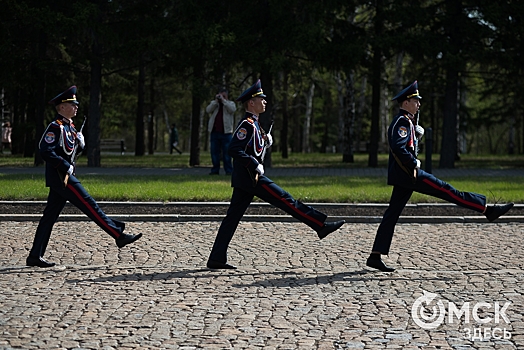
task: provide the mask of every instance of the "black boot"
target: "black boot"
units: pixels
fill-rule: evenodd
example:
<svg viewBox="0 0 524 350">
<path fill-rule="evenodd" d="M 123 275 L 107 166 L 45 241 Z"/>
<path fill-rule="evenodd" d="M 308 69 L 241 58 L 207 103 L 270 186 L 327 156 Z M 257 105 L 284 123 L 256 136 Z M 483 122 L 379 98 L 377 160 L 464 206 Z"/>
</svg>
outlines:
<svg viewBox="0 0 524 350">
<path fill-rule="evenodd" d="M 42 257 L 36 257 L 29 255 L 26 259 L 26 265 L 29 266 L 34 266 L 44 268 L 52 267 L 55 266 L 55 263 L 47 261 Z"/>
<path fill-rule="evenodd" d="M 341 220 L 341 221 L 326 223 L 324 225 L 317 233 L 319 238 L 322 239 L 324 238 L 331 233 L 339 229 L 345 222 L 345 220 Z"/>
<path fill-rule="evenodd" d="M 377 269 L 383 272 L 391 272 L 395 271 L 395 269 L 391 267 L 389 267 L 382 261 L 381 256 L 380 254 L 372 253 L 368 258 L 366 264 L 369 267 Z"/>
<path fill-rule="evenodd" d="M 142 233 L 136 234 L 138 235 L 133 235 L 122 233 L 120 235 L 115 241 L 118 247 L 121 248 L 128 244 L 132 243 L 137 240 L 142 236 Z"/>
<path fill-rule="evenodd" d="M 207 267 L 210 269 L 237 269 L 235 266 L 225 263 L 220 262 L 213 260 L 208 260 L 207 263 Z"/>
<path fill-rule="evenodd" d="M 487 218 L 489 222 L 492 222 L 508 212 L 514 205 L 514 203 L 507 203 L 509 204 L 501 205 L 496 205 L 488 206 L 486 209 L 485 213 L 484 213 Z"/>
</svg>

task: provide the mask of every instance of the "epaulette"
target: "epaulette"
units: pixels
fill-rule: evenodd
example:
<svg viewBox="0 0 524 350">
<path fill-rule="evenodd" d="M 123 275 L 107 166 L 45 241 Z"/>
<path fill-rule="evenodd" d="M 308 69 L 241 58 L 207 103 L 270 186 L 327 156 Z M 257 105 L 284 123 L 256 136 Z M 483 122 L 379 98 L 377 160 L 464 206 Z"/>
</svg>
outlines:
<svg viewBox="0 0 524 350">
<path fill-rule="evenodd" d="M 67 123 L 64 123 L 62 119 L 55 119 L 57 120 L 53 121 L 59 125 L 69 125 L 73 127 L 74 127 L 74 125 L 72 121 L 68 121 L 70 122 L 66 124 Z"/>
<path fill-rule="evenodd" d="M 254 124 L 254 119 L 250 117 L 246 118 L 246 120 L 247 121 L 251 124 Z"/>
</svg>

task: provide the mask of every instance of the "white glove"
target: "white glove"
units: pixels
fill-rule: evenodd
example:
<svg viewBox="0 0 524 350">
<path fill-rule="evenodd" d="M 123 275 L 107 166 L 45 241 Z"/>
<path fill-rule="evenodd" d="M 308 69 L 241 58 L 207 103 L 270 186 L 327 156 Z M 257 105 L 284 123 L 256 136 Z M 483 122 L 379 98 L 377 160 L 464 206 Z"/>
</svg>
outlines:
<svg viewBox="0 0 524 350">
<path fill-rule="evenodd" d="M 85 146 L 85 140 L 83 134 L 80 132 L 78 132 L 76 136 L 76 137 L 78 140 L 81 147 L 82 148 L 86 147 Z"/>
<path fill-rule="evenodd" d="M 261 175 L 265 174 L 264 173 L 264 168 L 262 164 L 259 164 L 256 169 L 257 172 Z"/>
<path fill-rule="evenodd" d="M 273 143 L 273 139 L 271 135 L 272 134 L 267 134 L 266 136 L 268 144 L 268 147 L 271 147 Z"/>
<path fill-rule="evenodd" d="M 71 164 L 67 172 L 69 175 L 72 175 L 74 170 L 74 166 L 72 165 Z"/>
<path fill-rule="evenodd" d="M 420 169 L 421 165 L 421 164 L 420 160 L 416 159 L 416 169 Z"/>
<path fill-rule="evenodd" d="M 419 139 L 420 140 L 423 136 L 425 132 L 424 128 L 419 125 L 416 125 L 415 128 L 415 132 L 417 139 Z"/>
</svg>

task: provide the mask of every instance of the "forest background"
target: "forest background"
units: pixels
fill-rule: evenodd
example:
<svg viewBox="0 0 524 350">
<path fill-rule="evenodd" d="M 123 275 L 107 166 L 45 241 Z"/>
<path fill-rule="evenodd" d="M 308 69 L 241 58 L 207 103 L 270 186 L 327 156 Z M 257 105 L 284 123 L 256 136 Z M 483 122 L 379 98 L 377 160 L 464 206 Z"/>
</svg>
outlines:
<svg viewBox="0 0 524 350">
<path fill-rule="evenodd" d="M 368 167 L 378 167 L 378 154 L 387 152 L 386 130 L 398 106 L 390 99 L 406 85 L 417 79 L 422 99 L 420 125 L 433 130 L 433 151 L 439 153 L 439 168 L 453 168 L 462 154 L 522 154 L 524 150 L 524 115 L 522 67 L 524 20 L 524 2 L 512 0 L 497 1 L 437 0 L 417 1 L 389 0 L 325 0 L 307 1 L 285 0 L 222 1 L 162 0 L 79 0 L 71 1 L 3 0 L 0 16 L 0 101 L 2 122 L 11 121 L 13 128 L 13 153 L 34 158 L 35 166 L 44 163 L 35 149 L 45 127 L 54 117 L 54 110 L 46 102 L 71 85 L 77 85 L 80 108 L 75 123 L 79 126 L 86 115 L 87 166 L 101 166 L 101 139 L 124 139 L 128 150 L 139 156 L 168 150 L 170 125 L 176 122 L 180 139 L 179 147 L 189 153 L 189 166 L 199 166 L 201 152 L 208 149 L 207 115 L 204 110 L 220 87 L 227 87 L 233 100 L 260 77 L 269 106 L 260 119 L 266 131 L 273 121 L 274 149 L 284 159 L 291 153 L 337 152 L 341 163 L 352 163 L 356 152 L 366 152 Z M 239 104 L 236 119 L 244 114 Z"/>
</svg>

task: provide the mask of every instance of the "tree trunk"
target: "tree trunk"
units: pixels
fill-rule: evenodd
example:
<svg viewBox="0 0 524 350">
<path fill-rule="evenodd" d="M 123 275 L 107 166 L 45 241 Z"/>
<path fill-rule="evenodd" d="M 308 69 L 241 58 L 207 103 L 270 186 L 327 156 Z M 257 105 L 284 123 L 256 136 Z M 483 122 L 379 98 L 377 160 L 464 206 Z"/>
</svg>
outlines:
<svg viewBox="0 0 524 350">
<path fill-rule="evenodd" d="M 102 73 L 102 65 L 100 61 L 100 57 L 101 49 L 96 38 L 95 38 L 92 49 L 93 57 L 91 61 L 89 106 L 87 123 L 88 129 L 87 140 L 86 144 L 87 148 L 88 166 L 93 167 L 100 167 L 101 165 L 100 147 L 101 131 L 100 123 L 101 115 L 101 95 Z"/>
<path fill-rule="evenodd" d="M 282 109 L 282 125 L 280 139 L 280 143 L 281 155 L 283 159 L 288 159 L 288 120 L 289 116 L 288 111 L 288 75 L 287 71 L 283 71 L 283 86 Z"/>
<path fill-rule="evenodd" d="M 25 141 L 24 146 L 24 152 L 23 157 L 33 157 L 35 150 L 35 144 L 36 142 L 34 132 L 34 127 L 37 123 L 36 108 L 34 100 L 30 100 L 27 104 L 27 108 L 25 113 L 26 115 L 26 122 L 24 125 L 25 134 L 24 137 Z"/>
<path fill-rule="evenodd" d="M 380 52 L 375 51 L 375 56 L 373 60 L 372 89 L 372 106 L 371 119 L 370 142 L 369 150 L 368 167 L 378 167 L 378 150 L 379 130 L 380 108 L 380 90 L 381 86 L 380 81 Z"/>
<path fill-rule="evenodd" d="M 404 51 L 401 51 L 401 52 L 397 54 L 396 61 L 395 71 L 394 82 L 394 95 L 395 95 L 402 90 L 404 84 L 403 81 L 403 74 L 402 76 L 403 69 L 403 65 Z"/>
<path fill-rule="evenodd" d="M 155 136 L 154 132 L 155 122 L 155 116 L 154 112 L 155 108 L 154 101 L 154 78 L 151 78 L 150 93 L 150 112 L 148 118 L 148 152 L 151 156 L 152 155 L 154 154 L 155 144 Z"/>
<path fill-rule="evenodd" d="M 310 87 L 306 95 L 306 105 L 305 118 L 303 127 L 302 148 L 302 153 L 310 153 L 311 151 L 310 135 L 311 129 L 312 118 L 313 110 L 313 101 L 315 85 L 312 81 Z"/>
<path fill-rule="evenodd" d="M 443 121 L 442 133 L 441 154 L 439 168 L 454 168 L 454 164 L 457 153 L 457 116 L 458 110 L 457 106 L 458 80 L 458 72 L 455 70 L 450 68 L 447 72 L 446 77 L 446 87 L 444 100 Z"/>
<path fill-rule="evenodd" d="M 355 105 L 354 82 L 354 73 L 352 70 L 346 77 L 346 99 L 345 97 L 346 104 L 345 108 L 346 110 L 345 117 L 346 117 L 343 130 L 344 130 L 344 140 L 343 144 L 344 148 L 343 162 L 350 163 L 354 163 L 354 149 L 353 145 L 354 139 L 355 111 Z"/>
<path fill-rule="evenodd" d="M 36 112 L 35 118 L 36 134 L 32 137 L 33 149 L 35 154 L 34 161 L 34 165 L 36 166 L 44 164 L 44 161 L 39 152 L 39 141 L 44 131 L 45 126 L 44 121 L 46 102 L 46 74 L 44 70 L 40 68 L 36 68 L 36 90 L 35 97 L 36 101 L 35 114 Z M 45 33 L 41 32 L 40 31 L 38 47 L 38 53 L 39 61 L 43 61 L 46 59 L 47 41 L 47 37 Z"/>
<path fill-rule="evenodd" d="M 203 62 L 196 60 L 193 67 L 192 100 L 191 129 L 190 133 L 191 137 L 190 142 L 190 153 L 189 166 L 196 166 L 200 165 L 200 129 L 201 119 L 202 91 L 202 86 L 204 85 L 202 77 L 203 75 Z"/>
<path fill-rule="evenodd" d="M 520 124 L 521 128 L 521 139 L 519 143 L 519 152 L 520 154 L 524 154 L 524 112 L 523 114 L 521 110 L 520 112 L 521 122 Z"/>
<path fill-rule="evenodd" d="M 145 130 L 144 123 L 145 101 L 145 64 L 142 55 L 139 59 L 139 71 L 138 84 L 137 99 L 138 97 L 137 108 L 136 121 L 135 125 L 136 129 L 135 146 L 135 156 L 143 156 L 145 153 Z"/>
<path fill-rule="evenodd" d="M 26 142 L 25 137 L 27 121 L 25 112 L 27 107 L 27 101 L 23 100 L 21 96 L 21 89 L 15 88 L 11 94 L 11 101 L 12 111 L 10 111 L 12 115 L 12 140 L 13 154 L 20 154 L 24 152 Z"/>
<path fill-rule="evenodd" d="M 372 108 L 371 119 L 370 142 L 368 165 L 370 167 L 378 167 L 378 149 L 379 131 L 380 109 L 381 82 L 382 60 L 382 51 L 379 44 L 377 42 L 381 36 L 383 31 L 382 10 L 382 0 L 376 0 L 376 12 L 374 24 L 374 38 L 375 42 L 373 51 L 374 51 L 372 66 Z"/>
<path fill-rule="evenodd" d="M 457 156 L 457 146 L 458 104 L 458 95 L 459 75 L 460 67 L 462 63 L 459 56 L 461 45 L 461 37 L 460 28 L 458 22 L 460 18 L 462 9 L 461 1 L 450 0 L 446 0 L 446 11 L 449 19 L 446 26 L 446 32 L 449 37 L 451 47 L 445 58 L 446 62 L 446 83 L 444 99 L 443 119 L 441 153 L 439 168 L 454 168 L 454 163 Z"/>
<path fill-rule="evenodd" d="M 364 75 L 362 78 L 357 107 L 356 106 L 357 111 L 355 115 L 355 119 L 353 136 L 354 140 L 353 144 L 357 146 L 361 143 L 362 127 L 362 119 L 368 105 L 366 102 L 367 78 L 368 77 Z"/>
<path fill-rule="evenodd" d="M 345 97 L 344 89 L 344 85 L 342 82 L 342 74 L 340 71 L 335 73 L 335 78 L 337 90 L 338 110 L 338 129 L 337 131 L 338 147 L 342 150 L 343 158 L 344 159 L 347 151 L 344 145 L 345 142 L 349 142 L 349 140 L 345 140 L 345 133 L 344 131 L 347 114 L 346 116 L 347 111 Z"/>
<path fill-rule="evenodd" d="M 200 161 L 199 157 L 200 153 L 200 122 L 201 104 L 202 98 L 201 100 L 199 91 L 194 91 L 192 95 L 192 103 L 191 126 L 191 133 L 190 156 L 190 166 L 196 166 L 200 165 Z"/>
<path fill-rule="evenodd" d="M 515 135 L 516 129 L 515 131 L 516 120 L 516 116 L 512 115 L 509 120 L 510 124 L 508 139 L 508 155 L 512 155 L 516 153 L 515 146 Z"/>
<path fill-rule="evenodd" d="M 342 152 L 342 161 L 346 163 L 354 163 L 353 131 L 355 116 L 355 105 L 353 77 L 353 72 L 345 79 L 345 83 L 343 82 L 340 71 L 336 76 L 338 101 L 338 122 L 339 128 L 338 132 L 339 148 Z"/>
</svg>

